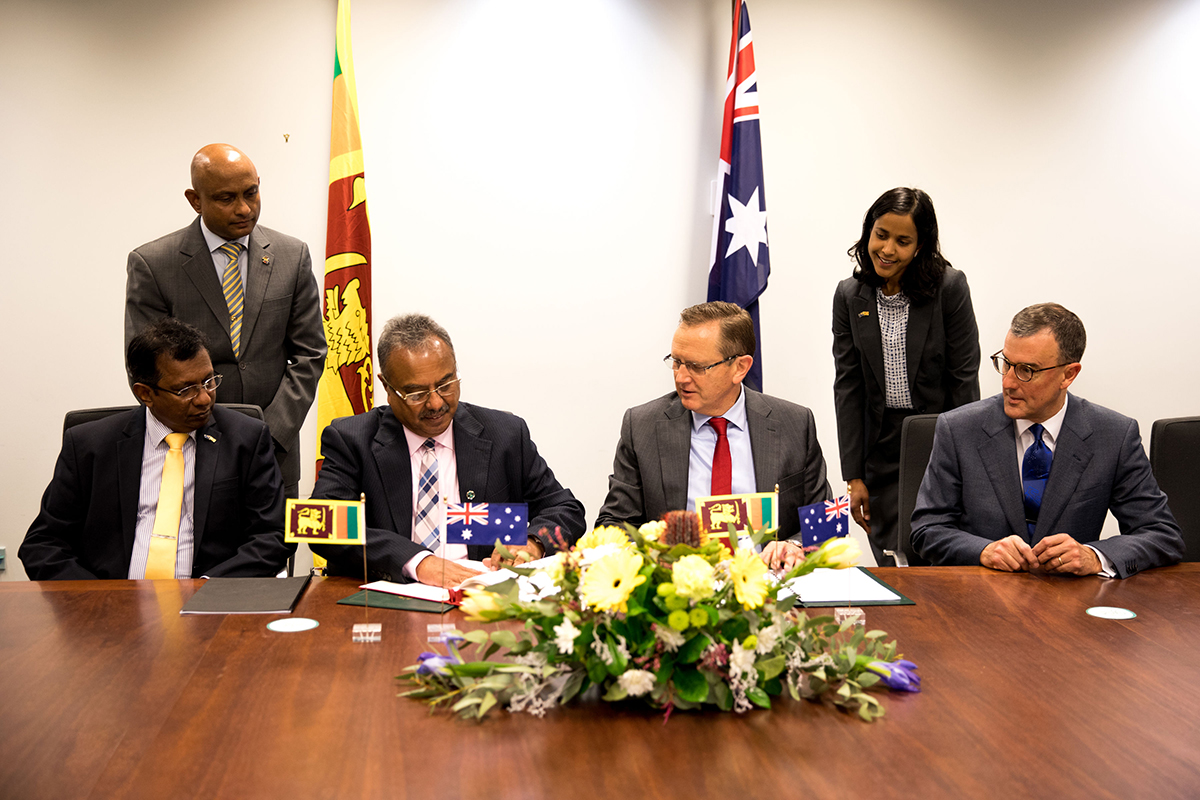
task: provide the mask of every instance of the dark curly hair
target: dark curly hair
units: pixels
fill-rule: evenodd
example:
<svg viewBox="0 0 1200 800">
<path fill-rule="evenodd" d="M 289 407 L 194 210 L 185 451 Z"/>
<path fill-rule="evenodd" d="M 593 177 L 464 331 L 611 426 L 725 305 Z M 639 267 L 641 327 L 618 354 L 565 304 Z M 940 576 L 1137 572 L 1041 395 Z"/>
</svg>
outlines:
<svg viewBox="0 0 1200 800">
<path fill-rule="evenodd" d="M 892 213 L 903 216 L 911 216 L 917 232 L 918 251 L 900 281 L 902 289 L 912 302 L 919 305 L 932 299 L 941 283 L 946 268 L 951 264 L 940 252 L 936 214 L 930 196 L 921 189 L 898 187 L 884 193 L 874 202 L 865 215 L 860 239 L 848 249 L 847 253 L 856 261 L 853 278 L 873 287 L 883 286 L 885 280 L 876 273 L 868 251 L 868 245 L 876 221 L 885 214 Z"/>
</svg>

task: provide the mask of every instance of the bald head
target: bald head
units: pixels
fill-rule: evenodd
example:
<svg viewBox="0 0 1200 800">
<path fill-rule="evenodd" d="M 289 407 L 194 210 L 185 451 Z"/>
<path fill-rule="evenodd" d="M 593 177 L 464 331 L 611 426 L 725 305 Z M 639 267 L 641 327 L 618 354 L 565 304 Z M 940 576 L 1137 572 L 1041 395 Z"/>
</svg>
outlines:
<svg viewBox="0 0 1200 800">
<path fill-rule="evenodd" d="M 191 187 L 185 191 L 185 196 L 191 206 L 202 218 L 209 230 L 227 240 L 235 240 L 248 235 L 256 225 L 260 210 L 259 179 L 255 166 L 246 155 L 231 145 L 218 143 L 205 146 L 196 153 L 191 164 Z"/>
</svg>

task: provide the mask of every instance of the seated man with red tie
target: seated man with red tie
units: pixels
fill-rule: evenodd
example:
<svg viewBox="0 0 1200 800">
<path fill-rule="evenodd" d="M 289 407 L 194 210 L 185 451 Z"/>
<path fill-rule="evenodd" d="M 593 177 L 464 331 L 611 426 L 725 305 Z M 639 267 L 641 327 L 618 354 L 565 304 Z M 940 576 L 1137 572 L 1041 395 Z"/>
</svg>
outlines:
<svg viewBox="0 0 1200 800">
<path fill-rule="evenodd" d="M 52 480 L 43 497 L 41 509 L 19 549 L 19 556 L 31 580 L 128 579 L 270 576 L 279 573 L 296 547 L 283 541 L 284 493 L 270 433 L 263 422 L 215 405 L 216 391 L 222 376 L 214 372 L 205 339 L 198 329 L 168 316 L 132 338 L 127 349 L 128 374 L 139 408 L 67 429 Z"/>
<path fill-rule="evenodd" d="M 607 497 L 595 524 L 642 523 L 660 518 L 667 510 L 694 509 L 697 497 L 779 490 L 779 541 L 767 545 L 762 556 L 773 567 L 790 567 L 800 554 L 799 507 L 831 498 L 823 456 L 817 440 L 814 416 L 808 408 L 760 393 L 741 385 L 752 365 L 756 342 L 752 320 L 745 310 L 732 303 L 708 302 L 684 309 L 666 362 L 672 371 L 676 391 L 625 412 Z"/>
</svg>

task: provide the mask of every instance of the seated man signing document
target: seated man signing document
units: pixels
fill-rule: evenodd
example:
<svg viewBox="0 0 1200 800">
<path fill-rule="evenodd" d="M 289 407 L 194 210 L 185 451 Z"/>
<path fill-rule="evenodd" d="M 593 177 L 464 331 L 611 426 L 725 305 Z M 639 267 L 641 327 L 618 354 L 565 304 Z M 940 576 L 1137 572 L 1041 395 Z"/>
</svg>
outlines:
<svg viewBox="0 0 1200 800">
<path fill-rule="evenodd" d="M 1179 562 L 1184 550 L 1181 532 L 1153 475 L 1134 420 L 1068 393 L 1068 389 L 1080 372 L 1086 336 L 1081 320 L 1059 304 L 1032 305 L 1014 316 L 1002 350 L 991 357 L 1002 378 L 1003 393 L 944 413 L 938 420 L 931 458 L 921 486 L 912 520 L 912 542 L 916 550 L 937 565 L 978 565 L 1002 571 L 1030 571 L 1125 578 L 1142 570 Z M 1119 525 L 1121 535 L 1099 540 L 1107 511 L 1111 510 Z"/>
<path fill-rule="evenodd" d="M 489 546 L 440 543 L 445 510 L 443 500 L 454 503 L 527 503 L 529 540 L 523 547 L 510 547 L 518 557 L 535 559 L 556 549 L 555 528 L 569 544 L 584 532 L 584 508 L 569 490 L 560 485 L 534 445 L 525 422 L 512 414 L 460 402 L 460 386 L 454 349 L 447 331 L 427 316 L 412 314 L 389 319 L 378 340 L 377 353 L 389 404 L 358 415 L 334 420 L 323 432 L 321 442 L 323 462 L 312 498 L 355 500 L 366 494 L 367 533 L 366 537 L 367 579 L 454 586 L 478 572 L 461 563 L 462 559 L 482 560 L 492 554 Z M 315 545 L 312 549 L 328 560 L 330 574 L 363 576 L 363 550 L 353 546 Z"/>
</svg>

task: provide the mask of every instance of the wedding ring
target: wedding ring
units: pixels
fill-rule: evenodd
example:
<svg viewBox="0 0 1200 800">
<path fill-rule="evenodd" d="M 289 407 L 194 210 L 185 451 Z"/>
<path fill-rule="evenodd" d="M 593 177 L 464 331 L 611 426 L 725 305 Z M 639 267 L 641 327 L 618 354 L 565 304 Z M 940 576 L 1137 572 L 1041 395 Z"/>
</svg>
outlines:
<svg viewBox="0 0 1200 800">
<path fill-rule="evenodd" d="M 1060 566 L 1061 567 L 1063 562 L 1061 556 L 1057 558 L 1058 562 L 1058 566 Z"/>
</svg>

